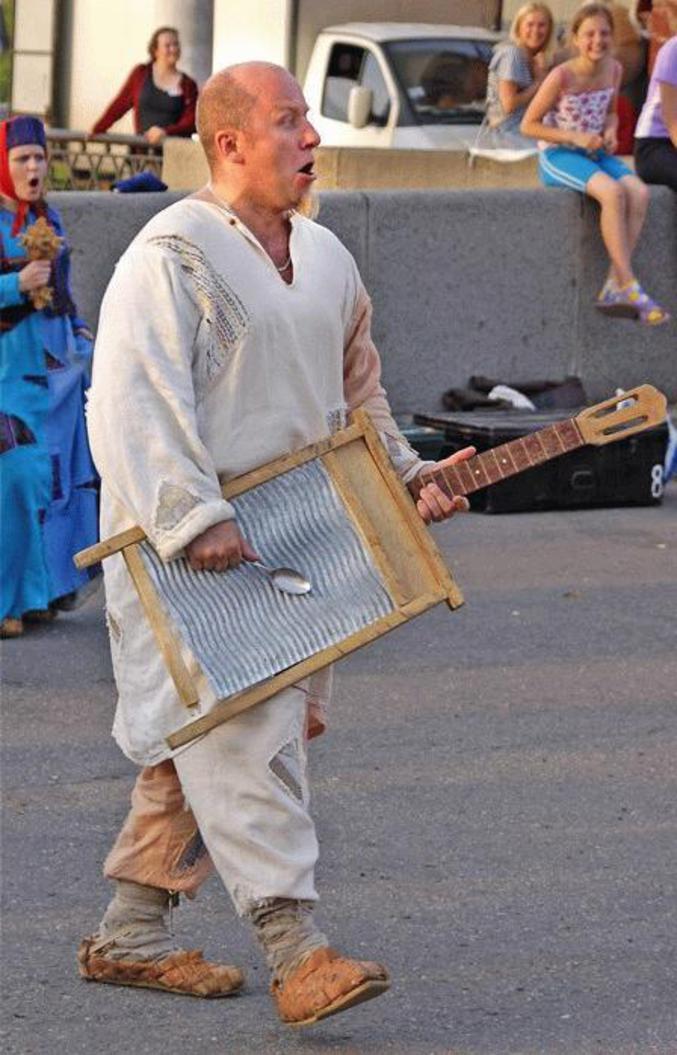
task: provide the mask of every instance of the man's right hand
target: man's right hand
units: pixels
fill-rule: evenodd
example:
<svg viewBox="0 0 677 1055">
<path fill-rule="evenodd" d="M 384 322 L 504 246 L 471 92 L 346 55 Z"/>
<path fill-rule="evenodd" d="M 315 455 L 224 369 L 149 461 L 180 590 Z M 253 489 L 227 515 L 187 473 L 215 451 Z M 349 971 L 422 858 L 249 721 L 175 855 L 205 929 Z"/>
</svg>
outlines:
<svg viewBox="0 0 677 1055">
<path fill-rule="evenodd" d="M 258 556 L 249 543 L 243 538 L 235 521 L 222 521 L 212 526 L 192 540 L 185 548 L 186 554 L 190 567 L 194 570 L 211 570 L 221 572 L 239 566 L 242 561 L 259 560 Z"/>
</svg>

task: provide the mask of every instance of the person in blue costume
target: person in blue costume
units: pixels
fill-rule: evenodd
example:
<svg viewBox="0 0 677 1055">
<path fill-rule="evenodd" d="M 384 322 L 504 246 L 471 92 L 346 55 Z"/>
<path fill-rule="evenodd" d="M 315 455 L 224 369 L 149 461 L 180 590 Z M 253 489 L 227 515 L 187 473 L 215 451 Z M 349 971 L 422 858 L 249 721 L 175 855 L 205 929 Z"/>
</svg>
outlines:
<svg viewBox="0 0 677 1055">
<path fill-rule="evenodd" d="M 17 637 L 26 623 L 52 620 L 57 610 L 75 607 L 94 576 L 75 569 L 72 555 L 97 541 L 97 478 L 89 452 L 84 419 L 84 392 L 89 382 L 93 337 L 76 312 L 69 286 L 69 251 L 63 241 L 55 260 L 29 260 L 21 239 L 41 215 L 58 235 L 64 237 L 59 215 L 42 200 L 47 169 L 45 132 L 42 123 L 34 117 L 18 117 L 0 123 L 0 513 L 2 538 L 0 548 L 0 637 Z M 37 310 L 31 298 L 43 287 L 51 288 L 51 301 Z"/>
</svg>

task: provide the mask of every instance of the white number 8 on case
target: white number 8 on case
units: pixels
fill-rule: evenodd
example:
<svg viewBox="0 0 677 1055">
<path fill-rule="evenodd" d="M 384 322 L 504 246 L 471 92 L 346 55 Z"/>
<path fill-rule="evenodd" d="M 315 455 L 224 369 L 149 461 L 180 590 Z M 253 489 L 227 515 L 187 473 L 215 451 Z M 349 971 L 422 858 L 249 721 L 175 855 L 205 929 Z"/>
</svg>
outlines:
<svg viewBox="0 0 677 1055">
<path fill-rule="evenodd" d="M 662 497 L 664 489 L 663 480 L 663 466 L 660 464 L 656 464 L 652 466 L 651 473 L 651 496 L 656 499 L 660 499 Z"/>
</svg>

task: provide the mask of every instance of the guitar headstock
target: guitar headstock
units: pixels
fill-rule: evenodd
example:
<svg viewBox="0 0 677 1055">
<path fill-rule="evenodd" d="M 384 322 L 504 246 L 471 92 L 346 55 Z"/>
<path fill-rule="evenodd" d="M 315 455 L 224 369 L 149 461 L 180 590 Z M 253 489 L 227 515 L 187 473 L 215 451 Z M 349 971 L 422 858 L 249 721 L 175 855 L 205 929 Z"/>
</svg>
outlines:
<svg viewBox="0 0 677 1055">
<path fill-rule="evenodd" d="M 601 445 L 621 439 L 660 424 L 665 420 L 667 411 L 667 400 L 663 394 L 651 385 L 643 384 L 580 412 L 575 419 L 585 444 Z"/>
</svg>

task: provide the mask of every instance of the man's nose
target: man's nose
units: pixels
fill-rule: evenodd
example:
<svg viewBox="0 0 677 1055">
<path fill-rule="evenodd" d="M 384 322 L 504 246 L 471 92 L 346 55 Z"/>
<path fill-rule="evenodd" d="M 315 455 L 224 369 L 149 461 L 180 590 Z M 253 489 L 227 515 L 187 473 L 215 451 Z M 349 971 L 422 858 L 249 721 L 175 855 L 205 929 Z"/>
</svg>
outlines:
<svg viewBox="0 0 677 1055">
<path fill-rule="evenodd" d="M 320 144 L 321 138 L 317 131 L 310 121 L 306 120 L 306 126 L 304 130 L 304 135 L 303 137 L 304 145 L 313 149 Z"/>
</svg>

